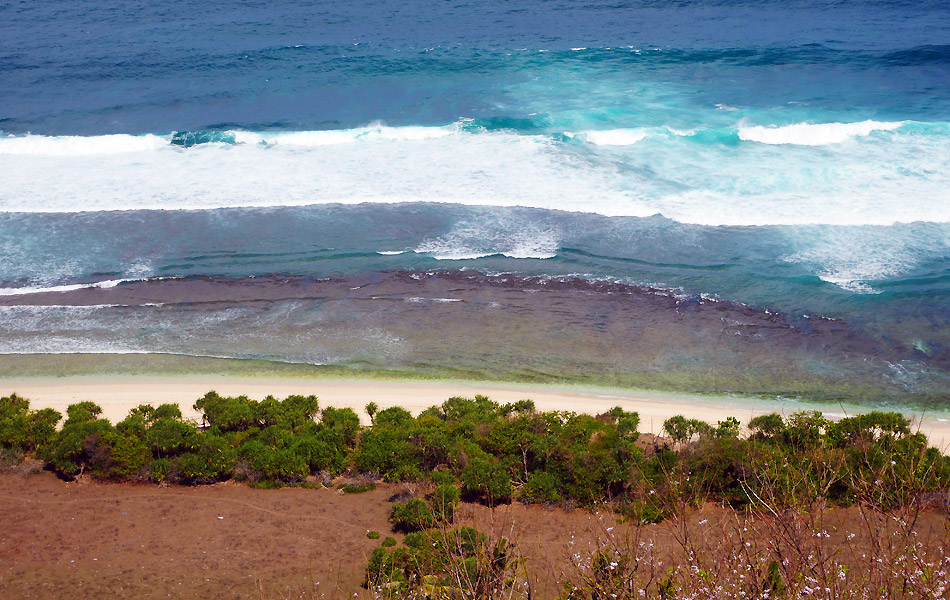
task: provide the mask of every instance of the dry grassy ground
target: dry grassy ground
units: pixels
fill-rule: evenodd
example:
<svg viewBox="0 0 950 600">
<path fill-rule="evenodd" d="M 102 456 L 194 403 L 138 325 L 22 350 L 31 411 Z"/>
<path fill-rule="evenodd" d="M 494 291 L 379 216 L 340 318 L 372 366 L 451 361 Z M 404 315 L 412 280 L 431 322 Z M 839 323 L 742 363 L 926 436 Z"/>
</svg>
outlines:
<svg viewBox="0 0 950 600">
<path fill-rule="evenodd" d="M 45 472 L 28 475 L 0 472 L 0 598 L 15 600 L 23 598 L 201 598 L 372 597 L 362 586 L 366 559 L 380 541 L 366 538 L 369 529 L 393 536 L 387 520 L 393 495 L 407 491 L 406 486 L 385 485 L 365 494 L 345 495 L 333 489 L 253 489 L 238 483 L 191 487 L 64 482 Z M 558 583 L 577 574 L 574 564 L 607 537 L 639 533 L 638 540 L 652 540 L 659 560 L 671 560 L 680 550 L 678 525 L 669 521 L 634 531 L 592 513 L 513 504 L 493 511 L 474 505 L 462 505 L 462 520 L 489 532 L 510 536 L 526 559 L 525 567 L 535 598 L 552 598 L 561 590 Z M 722 533 L 736 524 L 736 513 L 708 504 L 687 517 L 694 545 L 713 559 L 726 538 Z M 867 538 L 858 509 L 832 509 L 823 522 L 831 535 L 825 547 L 845 559 Z M 941 512 L 924 512 L 916 528 L 923 538 L 942 533 L 948 518 Z"/>
<path fill-rule="evenodd" d="M 394 536 L 387 521 L 391 505 L 387 500 L 405 486 L 385 485 L 365 494 L 345 495 L 333 489 L 255 489 L 236 483 L 191 487 L 64 482 L 45 472 L 26 477 L 0 473 L 0 598 L 11 600 L 22 598 L 259 598 L 261 585 L 267 598 L 303 595 L 315 590 L 330 597 L 370 596 L 361 588 L 367 557 L 380 541 L 366 538 L 367 530 Z M 553 594 L 553 567 L 565 554 L 570 532 L 597 528 L 589 513 L 517 506 L 496 511 L 496 528 L 518 536 L 543 587 Z M 490 530 L 492 512 L 468 505 L 464 515 Z"/>
</svg>

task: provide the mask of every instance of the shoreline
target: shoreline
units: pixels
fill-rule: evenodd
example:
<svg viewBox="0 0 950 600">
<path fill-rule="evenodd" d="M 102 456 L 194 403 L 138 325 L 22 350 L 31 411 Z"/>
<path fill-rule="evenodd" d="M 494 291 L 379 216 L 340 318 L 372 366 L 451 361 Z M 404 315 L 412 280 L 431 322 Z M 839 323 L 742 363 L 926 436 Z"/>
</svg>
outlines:
<svg viewBox="0 0 950 600">
<path fill-rule="evenodd" d="M 317 395 L 320 407 L 353 408 L 364 424 L 370 424 L 364 406 L 373 401 L 382 409 L 397 405 L 415 414 L 455 396 L 472 397 L 480 393 L 501 404 L 531 398 L 539 411 L 563 411 L 598 414 L 617 406 L 640 413 L 640 432 L 660 434 L 664 419 L 680 414 L 714 424 L 730 416 L 738 418 L 744 427 L 753 416 L 777 412 L 785 415 L 804 410 L 819 410 L 827 417 L 835 419 L 873 410 L 893 410 L 908 416 L 929 439 L 929 443 L 945 452 L 950 444 L 950 420 L 938 413 L 895 407 L 880 407 L 810 402 L 727 395 L 702 395 L 646 390 L 480 381 L 398 379 L 394 378 L 269 376 L 265 374 L 248 375 L 178 374 L 87 374 L 59 376 L 0 377 L 0 397 L 15 393 L 29 400 L 32 409 L 53 408 L 64 414 L 68 404 L 90 400 L 103 408 L 102 416 L 115 424 L 123 419 L 133 407 L 144 404 L 176 403 L 186 418 L 199 417 L 192 407 L 196 400 L 211 390 L 227 396 L 245 395 L 257 401 L 270 394 L 280 399 L 292 394 Z"/>
</svg>

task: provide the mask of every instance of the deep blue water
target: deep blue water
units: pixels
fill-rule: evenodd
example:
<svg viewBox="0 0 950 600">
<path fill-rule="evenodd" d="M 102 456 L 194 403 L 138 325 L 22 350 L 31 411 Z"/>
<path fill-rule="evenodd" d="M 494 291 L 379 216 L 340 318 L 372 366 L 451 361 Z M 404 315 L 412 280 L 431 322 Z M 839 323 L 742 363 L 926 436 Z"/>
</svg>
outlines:
<svg viewBox="0 0 950 600">
<path fill-rule="evenodd" d="M 347 129 L 381 119 L 392 125 L 448 123 L 461 117 L 514 119 L 541 108 L 544 112 L 615 110 L 638 113 L 650 124 L 695 126 L 696 118 L 680 113 L 723 104 L 766 112 L 798 103 L 809 107 L 797 113 L 857 115 L 862 118 L 944 120 L 948 110 L 947 69 L 950 58 L 950 8 L 945 2 L 808 1 L 712 2 L 339 2 L 304 3 L 128 2 L 118 6 L 96 2 L 9 2 L 0 7 L 0 53 L 2 128 L 9 133 L 75 134 L 140 133 L 213 127 L 308 129 Z M 661 104 L 645 106 L 629 97 L 627 85 Z"/>
<path fill-rule="evenodd" d="M 748 304 L 796 317 L 813 313 L 837 318 L 893 348 L 893 365 L 945 375 L 950 362 L 950 5 L 945 2 L 798 1 L 560 2 L 318 2 L 314 3 L 146 2 L 10 2 L 0 5 L 0 283 L 4 294 L 107 280 L 200 276 L 253 277 L 276 273 L 317 277 L 395 270 L 455 269 L 604 278 Z M 7 318 L 0 351 L 93 349 L 96 332 L 65 335 L 61 320 Z M 163 349 L 153 337 L 136 350 Z"/>
</svg>

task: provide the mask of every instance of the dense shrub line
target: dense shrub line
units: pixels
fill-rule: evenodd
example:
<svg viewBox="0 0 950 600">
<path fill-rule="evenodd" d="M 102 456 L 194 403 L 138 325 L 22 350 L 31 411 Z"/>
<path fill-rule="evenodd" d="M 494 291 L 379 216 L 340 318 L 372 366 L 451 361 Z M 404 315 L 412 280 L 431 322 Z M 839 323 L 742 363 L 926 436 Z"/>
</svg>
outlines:
<svg viewBox="0 0 950 600">
<path fill-rule="evenodd" d="M 909 487 L 931 492 L 946 491 L 950 477 L 950 459 L 928 445 L 926 436 L 911 431 L 909 420 L 897 413 L 874 412 L 833 422 L 816 412 L 798 412 L 786 418 L 776 414 L 755 417 L 748 424 L 750 435 L 741 438 L 739 422 L 731 417 L 715 425 L 677 415 L 664 424 L 668 439 L 644 444 L 638 432 L 639 416 L 618 407 L 600 415 L 536 411 L 531 400 L 501 405 L 479 395 L 472 399 L 454 397 L 415 416 L 398 406 L 381 410 L 372 402 L 366 407 L 374 425 L 363 428 L 353 409 L 319 408 L 316 396 L 290 396 L 281 401 L 269 396 L 261 401 L 208 393 L 193 405 L 202 416 L 200 424 L 186 421 L 176 405 L 139 406 L 115 426 L 101 417 L 101 408 L 90 401 L 70 405 L 61 429 L 55 429 L 62 416 L 52 409 L 30 410 L 28 401 L 14 394 L 0 399 L 0 444 L 6 456 L 33 454 L 64 478 L 87 474 L 103 480 L 202 484 L 233 478 L 264 486 L 300 484 L 318 473 L 324 482 L 348 470 L 392 482 L 431 481 L 442 500 L 429 508 L 439 518 L 455 503 L 455 496 L 492 505 L 518 500 L 530 503 L 563 503 L 586 506 L 605 501 L 643 521 L 661 520 L 673 497 L 680 501 L 713 500 L 741 508 L 761 497 L 763 485 L 783 487 L 788 503 L 819 496 L 841 505 L 869 499 L 882 505 L 906 502 Z M 793 477 L 790 463 L 806 476 Z"/>
<path fill-rule="evenodd" d="M 270 396 L 259 402 L 243 397 L 229 398 L 210 392 L 196 402 L 195 408 L 203 413 L 203 424 L 186 421 L 177 405 L 165 404 L 156 407 L 143 405 L 133 409 L 125 419 L 115 425 L 100 417 L 102 409 L 92 402 L 81 402 L 68 407 L 65 421 L 58 432 L 55 428 L 62 416 L 52 409 L 30 410 L 28 401 L 15 395 L 0 399 L 0 446 L 7 452 L 30 453 L 46 461 L 48 467 L 64 478 L 87 474 L 102 480 L 202 484 L 235 478 L 266 486 L 300 483 L 312 474 L 325 472 L 336 476 L 348 466 L 348 454 L 354 450 L 359 431 L 359 417 L 350 409 L 325 409 L 320 422 L 316 396 L 290 396 L 281 402 Z"/>
</svg>

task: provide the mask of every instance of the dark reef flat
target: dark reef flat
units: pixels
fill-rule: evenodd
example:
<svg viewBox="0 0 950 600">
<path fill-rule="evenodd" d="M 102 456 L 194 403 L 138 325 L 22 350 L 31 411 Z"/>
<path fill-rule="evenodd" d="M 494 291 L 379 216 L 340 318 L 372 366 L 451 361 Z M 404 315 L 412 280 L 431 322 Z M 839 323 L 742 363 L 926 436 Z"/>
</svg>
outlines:
<svg viewBox="0 0 950 600">
<path fill-rule="evenodd" d="M 276 275 L 235 279 L 206 277 L 132 281 L 113 286 L 0 297 L 0 304 L 34 315 L 31 327 L 12 328 L 8 338 L 29 341 L 42 335 L 41 323 L 50 322 L 63 338 L 85 344 L 78 352 L 101 341 L 146 353 L 163 353 L 309 364 L 429 376 L 547 382 L 568 382 L 687 391 L 778 394 L 816 398 L 942 404 L 941 387 L 915 360 L 913 349 L 888 346 L 842 321 L 813 316 L 795 318 L 764 309 L 710 298 L 682 295 L 671 290 L 575 277 L 542 277 L 457 271 L 383 272 L 320 279 Z"/>
</svg>

